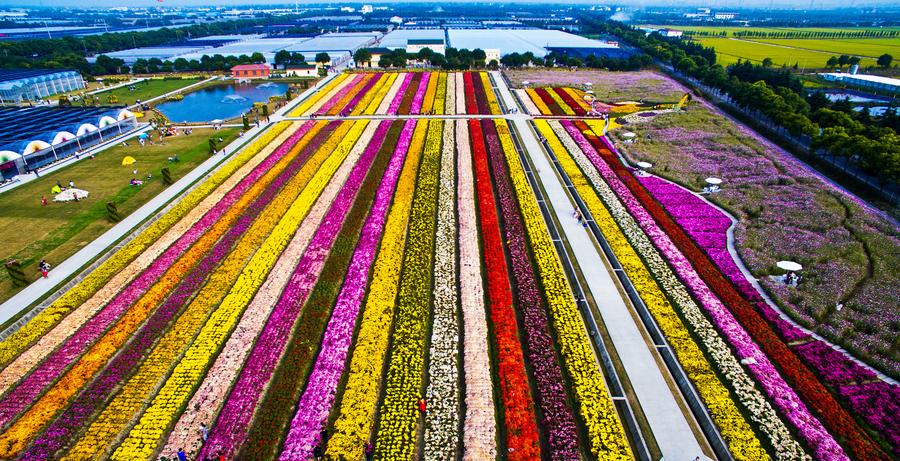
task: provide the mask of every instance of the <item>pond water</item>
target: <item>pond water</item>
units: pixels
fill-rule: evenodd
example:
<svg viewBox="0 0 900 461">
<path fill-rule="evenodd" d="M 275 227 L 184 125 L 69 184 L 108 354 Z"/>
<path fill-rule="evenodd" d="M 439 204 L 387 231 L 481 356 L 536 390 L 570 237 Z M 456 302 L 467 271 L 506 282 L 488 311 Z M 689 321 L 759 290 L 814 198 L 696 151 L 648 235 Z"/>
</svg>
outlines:
<svg viewBox="0 0 900 461">
<path fill-rule="evenodd" d="M 225 120 L 239 116 L 250 109 L 254 102 L 266 102 L 270 96 L 283 95 L 287 90 L 288 84 L 283 83 L 265 82 L 252 84 L 233 84 L 219 85 L 206 88 L 188 94 L 180 101 L 171 101 L 160 104 L 155 107 L 173 122 L 207 122 L 218 119 Z"/>
</svg>

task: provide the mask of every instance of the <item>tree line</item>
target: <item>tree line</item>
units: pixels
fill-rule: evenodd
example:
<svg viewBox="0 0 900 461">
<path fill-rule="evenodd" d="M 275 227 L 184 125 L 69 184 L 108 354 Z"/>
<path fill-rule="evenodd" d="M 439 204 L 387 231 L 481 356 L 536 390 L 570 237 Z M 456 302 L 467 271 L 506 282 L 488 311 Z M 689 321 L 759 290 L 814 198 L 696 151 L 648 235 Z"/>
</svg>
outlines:
<svg viewBox="0 0 900 461">
<path fill-rule="evenodd" d="M 854 38 L 891 38 L 900 36 L 900 31 L 896 30 L 871 30 L 849 31 L 773 31 L 751 30 L 731 31 L 731 36 L 741 38 L 786 39 L 831 39 Z M 728 37 L 730 32 L 726 30 L 716 31 L 692 30 L 687 30 L 682 33 L 686 36 L 697 37 Z"/>
<path fill-rule="evenodd" d="M 744 61 L 727 67 L 717 64 L 715 49 L 685 40 L 664 37 L 657 33 L 646 35 L 641 31 L 622 23 L 588 16 L 582 19 L 584 33 L 601 33 L 614 35 L 683 73 L 728 94 L 737 104 L 760 112 L 796 136 L 803 135 L 811 137 L 813 149 L 821 149 L 830 155 L 846 157 L 864 171 L 886 181 L 897 181 L 900 177 L 900 137 L 897 133 L 900 127 L 896 110 L 892 108 L 885 116 L 873 118 L 866 109 L 858 113 L 847 100 L 832 102 L 820 91 L 810 92 L 804 88 L 800 79 L 785 68 L 778 69 L 754 64 Z"/>
<path fill-rule="evenodd" d="M 189 38 L 245 31 L 264 22 L 264 20 L 234 20 L 177 28 L 164 28 L 151 31 L 110 33 L 80 37 L 71 36 L 55 39 L 40 39 L 0 42 L 0 68 L 68 68 L 75 69 L 85 75 L 96 75 L 110 71 L 123 65 L 106 60 L 99 66 L 91 65 L 84 56 L 91 56 L 138 47 L 156 46 L 181 42 Z"/>
</svg>

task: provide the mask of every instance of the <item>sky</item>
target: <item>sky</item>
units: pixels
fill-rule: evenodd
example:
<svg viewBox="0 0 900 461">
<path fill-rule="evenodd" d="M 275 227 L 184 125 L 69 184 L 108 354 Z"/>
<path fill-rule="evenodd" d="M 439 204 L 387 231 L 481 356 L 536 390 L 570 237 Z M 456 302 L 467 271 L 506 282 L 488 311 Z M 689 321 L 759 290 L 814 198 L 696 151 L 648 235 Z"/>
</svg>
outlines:
<svg viewBox="0 0 900 461">
<path fill-rule="evenodd" d="M 870 6 L 887 7 L 900 7 L 900 1 L 896 0 L 721 0 L 705 2 L 698 0 L 687 2 L 675 0 L 618 0 L 614 2 L 599 2 L 595 0 L 555 0 L 551 3 L 566 3 L 635 6 L 659 6 L 663 5 L 680 6 L 693 5 L 714 8 L 762 7 L 803 8 L 813 7 L 819 9 L 841 7 L 866 7 Z M 160 2 L 156 0 L 93 0 L 88 3 L 92 6 L 105 7 L 126 6 L 130 7 L 181 6 L 189 6 L 226 5 L 230 6 L 245 5 L 284 4 L 292 2 L 264 0 L 164 0 Z M 86 7 L 88 2 L 72 2 L 72 0 L 0 0 L 0 8 L 23 6 L 40 6 L 47 7 L 70 6 Z M 335 0 L 302 0 L 300 4 L 319 3 L 342 3 Z M 546 0 L 505 0 L 504 3 L 542 3 Z M 404 0 L 404 2 L 443 3 L 432 0 Z M 371 0 L 364 3 L 396 3 L 389 0 Z M 462 3 L 469 0 L 448 0 L 452 3 Z M 345 4 L 360 4 L 364 0 L 356 0 Z"/>
</svg>

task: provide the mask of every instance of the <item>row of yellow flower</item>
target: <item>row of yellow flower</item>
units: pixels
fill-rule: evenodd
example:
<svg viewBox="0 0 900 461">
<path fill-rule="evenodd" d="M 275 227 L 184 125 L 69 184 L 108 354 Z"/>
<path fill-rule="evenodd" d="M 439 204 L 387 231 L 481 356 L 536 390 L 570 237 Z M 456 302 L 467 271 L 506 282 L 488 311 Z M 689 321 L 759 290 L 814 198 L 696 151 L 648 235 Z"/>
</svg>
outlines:
<svg viewBox="0 0 900 461">
<path fill-rule="evenodd" d="M 386 94 L 387 89 L 396 77 L 396 74 L 381 74 L 379 79 L 373 87 L 369 91 L 364 94 L 356 106 L 351 110 L 351 115 L 371 115 L 381 102 L 381 98 Z M 368 107 L 372 104 L 372 108 Z"/>
<path fill-rule="evenodd" d="M 529 97 L 528 100 L 536 106 L 539 112 L 535 115 L 542 114 L 552 114 L 552 112 L 548 106 L 543 101 L 536 91 L 530 87 L 525 89 L 525 90 Z"/>
<path fill-rule="evenodd" d="M 572 97 L 572 98 L 580 107 L 586 111 L 590 111 L 591 107 L 584 99 L 585 93 L 579 90 L 570 87 L 566 87 L 562 89 Z"/>
<path fill-rule="evenodd" d="M 686 333 L 687 327 L 678 316 L 656 280 L 635 250 L 639 248 L 654 272 L 668 272 L 666 290 L 678 304 L 683 312 L 696 311 L 700 328 L 721 342 L 713 327 L 705 319 L 687 292 L 670 271 L 647 239 L 647 245 L 632 246 L 639 239 L 646 240 L 645 236 L 600 176 L 594 178 L 594 190 L 579 166 L 590 172 L 593 167 L 587 158 L 573 146 L 568 147 L 580 160 L 577 165 L 556 134 L 568 141 L 563 129 L 557 125 L 551 126 L 546 120 L 535 120 L 536 125 L 577 190 L 646 305 L 675 351 L 682 365 L 697 389 L 735 458 L 742 460 L 763 460 L 770 459 L 747 421 L 740 413 L 728 390 L 715 374 L 711 365 L 694 340 Z M 750 400 L 748 410 L 764 412 L 768 402 L 761 398 Z M 722 342 L 715 356 L 731 355 L 728 347 Z M 732 373 L 725 373 L 730 378 L 741 379 Z"/>
<path fill-rule="evenodd" d="M 486 72 L 479 72 L 478 74 L 480 78 L 486 95 L 489 108 L 491 114 L 498 115 L 502 114 L 496 94 L 493 90 L 493 86 L 489 76 Z"/>
<path fill-rule="evenodd" d="M 177 358 L 191 342 L 212 312 L 211 327 L 223 321 L 217 313 L 237 309 L 236 313 L 224 317 L 229 318 L 240 313 L 247 303 L 219 304 L 231 287 L 239 287 L 258 280 L 241 272 L 263 269 L 268 272 L 269 266 L 255 268 L 244 265 L 263 243 L 294 202 L 299 203 L 298 208 L 304 215 L 342 162 L 367 122 L 361 121 L 353 125 L 343 123 L 328 141 L 321 146 L 317 155 L 329 157 L 322 163 L 311 161 L 301 169 L 256 220 L 186 308 L 166 334 L 154 347 L 136 373 L 90 426 L 67 455 L 68 459 L 85 459 L 105 452 L 120 434 L 127 429 L 129 423 L 175 364 Z M 231 326 L 221 331 L 215 341 L 224 341 Z M 154 422 L 158 425 L 168 425 L 170 420 Z M 173 400 L 174 396 L 166 395 L 163 400 Z M 252 295 L 242 292 L 238 299 Z M 173 383 L 177 384 L 181 381 L 174 378 Z M 217 351 L 218 345 L 209 352 Z M 258 285 L 251 285 L 254 291 Z M 161 437 L 161 430 L 155 437 Z"/>
<path fill-rule="evenodd" d="M 126 286 L 153 263 L 164 252 L 193 226 L 248 174 L 255 168 L 279 145 L 293 133 L 293 129 L 282 131 L 273 142 L 245 163 L 209 194 L 192 210 L 171 227 L 136 258 L 112 277 L 87 300 L 56 324 L 51 330 L 44 334 L 29 348 L 20 354 L 0 371 L 0 394 L 4 393 L 44 359 L 91 318 Z"/>
<path fill-rule="evenodd" d="M 434 105 L 436 101 L 436 93 L 440 77 L 443 73 L 433 72 L 430 77 L 424 97 L 422 107 L 420 113 L 426 113 L 429 111 L 434 111 Z"/>
<path fill-rule="evenodd" d="M 409 149 L 406 163 L 400 177 L 386 225 L 363 312 L 359 331 L 349 367 L 349 374 L 334 426 L 334 432 L 327 444 L 327 455 L 333 459 L 354 459 L 358 458 L 374 424 L 375 409 L 380 388 L 381 376 L 394 314 L 394 308 L 400 279 L 405 243 L 405 236 L 416 185 L 416 177 L 426 136 L 427 122 L 421 120 L 416 127 Z"/>
<path fill-rule="evenodd" d="M 257 154 L 279 134 L 286 129 L 289 123 L 279 123 L 262 135 L 241 153 L 219 169 L 209 178 L 180 201 L 175 206 L 76 285 L 29 322 L 0 344 L 0 366 L 5 365 L 56 324 L 74 308 L 82 303 L 92 295 L 112 277 L 154 242 L 243 165 Z"/>
<path fill-rule="evenodd" d="M 122 345 L 128 340 L 149 314 L 166 296 L 182 277 L 206 252 L 218 239 L 238 216 L 248 202 L 239 201 L 197 242 L 176 263 L 172 265 L 154 286 L 145 293 L 141 297 L 116 324 L 112 327 L 64 374 L 62 378 L 40 397 L 0 438 L 0 457 L 5 457 L 22 449 L 26 443 L 40 431 L 98 371 L 102 369 Z M 259 193 L 255 185 L 246 195 L 255 195 Z M 259 185 L 259 191 L 268 181 L 262 180 Z M 141 234 L 136 240 L 145 235 Z"/>
<path fill-rule="evenodd" d="M 330 115 L 337 115 L 369 82 L 373 78 L 377 78 L 377 75 L 369 73 L 364 75 L 354 86 L 329 109 L 327 113 Z"/>
<path fill-rule="evenodd" d="M 322 100 L 326 100 L 338 86 L 348 80 L 349 73 L 341 73 L 322 88 L 316 91 L 312 94 L 298 106 L 290 112 L 289 116 L 301 116 L 312 110 L 314 105 L 315 105 Z"/>
<path fill-rule="evenodd" d="M 529 185 L 514 146 L 505 120 L 496 120 L 496 125 L 523 216 L 537 267 L 539 271 L 563 357 L 579 406 L 580 412 L 586 427 L 591 452 L 601 460 L 629 460 L 633 458 L 623 427 L 607 391 L 582 320 L 534 195 Z"/>
<path fill-rule="evenodd" d="M 432 109 L 434 114 L 439 115 L 445 114 L 446 106 L 446 99 L 448 92 L 448 85 L 451 80 L 452 82 L 452 76 L 448 81 L 448 74 L 444 72 L 439 74 L 438 79 L 437 88 Z"/>
<path fill-rule="evenodd" d="M 379 427 L 375 448 L 375 456 L 380 460 L 411 460 L 416 447 L 416 432 L 418 417 L 417 402 L 422 396 L 426 336 L 430 315 L 433 273 L 432 265 L 435 236 L 435 219 L 443 121 L 433 120 L 429 122 L 423 162 L 417 184 L 407 240 L 409 247 L 403 262 L 403 275 L 397 301 L 397 312 L 393 335 L 391 354 L 385 381 L 384 397 L 379 409 Z"/>
<path fill-rule="evenodd" d="M 273 219 L 281 219 L 243 269 L 231 289 L 204 325 L 142 417 L 113 455 L 111 459 L 126 460 L 150 457 L 166 430 L 193 392 L 202 374 L 208 367 L 212 358 L 227 338 L 241 314 L 265 279 L 273 265 L 326 185 L 342 185 L 363 149 L 352 149 L 354 145 L 368 142 L 375 129 L 367 130 L 368 138 L 359 135 L 369 122 L 358 121 L 309 184 L 283 215 L 273 215 Z M 237 272 L 222 263 L 224 271 Z M 348 155 L 352 151 L 356 156 Z M 335 173 L 340 165 L 340 171 Z"/>
</svg>

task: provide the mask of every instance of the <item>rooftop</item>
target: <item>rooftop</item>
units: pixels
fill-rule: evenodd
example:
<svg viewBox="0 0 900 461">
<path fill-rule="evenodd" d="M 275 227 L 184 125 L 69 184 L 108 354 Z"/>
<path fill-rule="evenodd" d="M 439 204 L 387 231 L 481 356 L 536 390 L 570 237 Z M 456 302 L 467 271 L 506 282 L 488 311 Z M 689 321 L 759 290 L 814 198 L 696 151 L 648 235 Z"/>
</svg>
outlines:
<svg viewBox="0 0 900 461">
<path fill-rule="evenodd" d="M 70 69 L 0 69 L 0 82 L 8 82 L 17 80 L 37 77 L 46 75 L 50 75 L 74 71 Z"/>
<path fill-rule="evenodd" d="M 0 150 L 9 150 L 20 153 L 24 143 L 36 140 L 50 142 L 55 134 L 64 130 L 75 133 L 79 125 L 86 123 L 96 124 L 102 115 L 109 115 L 115 117 L 121 107 L 104 106 L 104 107 L 0 107 L 0 126 L 4 127 L 0 132 Z"/>
<path fill-rule="evenodd" d="M 444 39 L 430 38 L 424 39 L 409 39 L 407 42 L 408 45 L 444 45 Z"/>
<path fill-rule="evenodd" d="M 862 74 L 836 73 L 826 73 L 826 75 L 836 79 L 842 79 L 849 78 L 892 86 L 900 87 L 900 79 L 893 78 L 874 75 Z"/>
<path fill-rule="evenodd" d="M 270 70 L 270 66 L 267 64 L 243 64 L 241 65 L 237 65 L 231 68 L 231 70 Z"/>
</svg>

